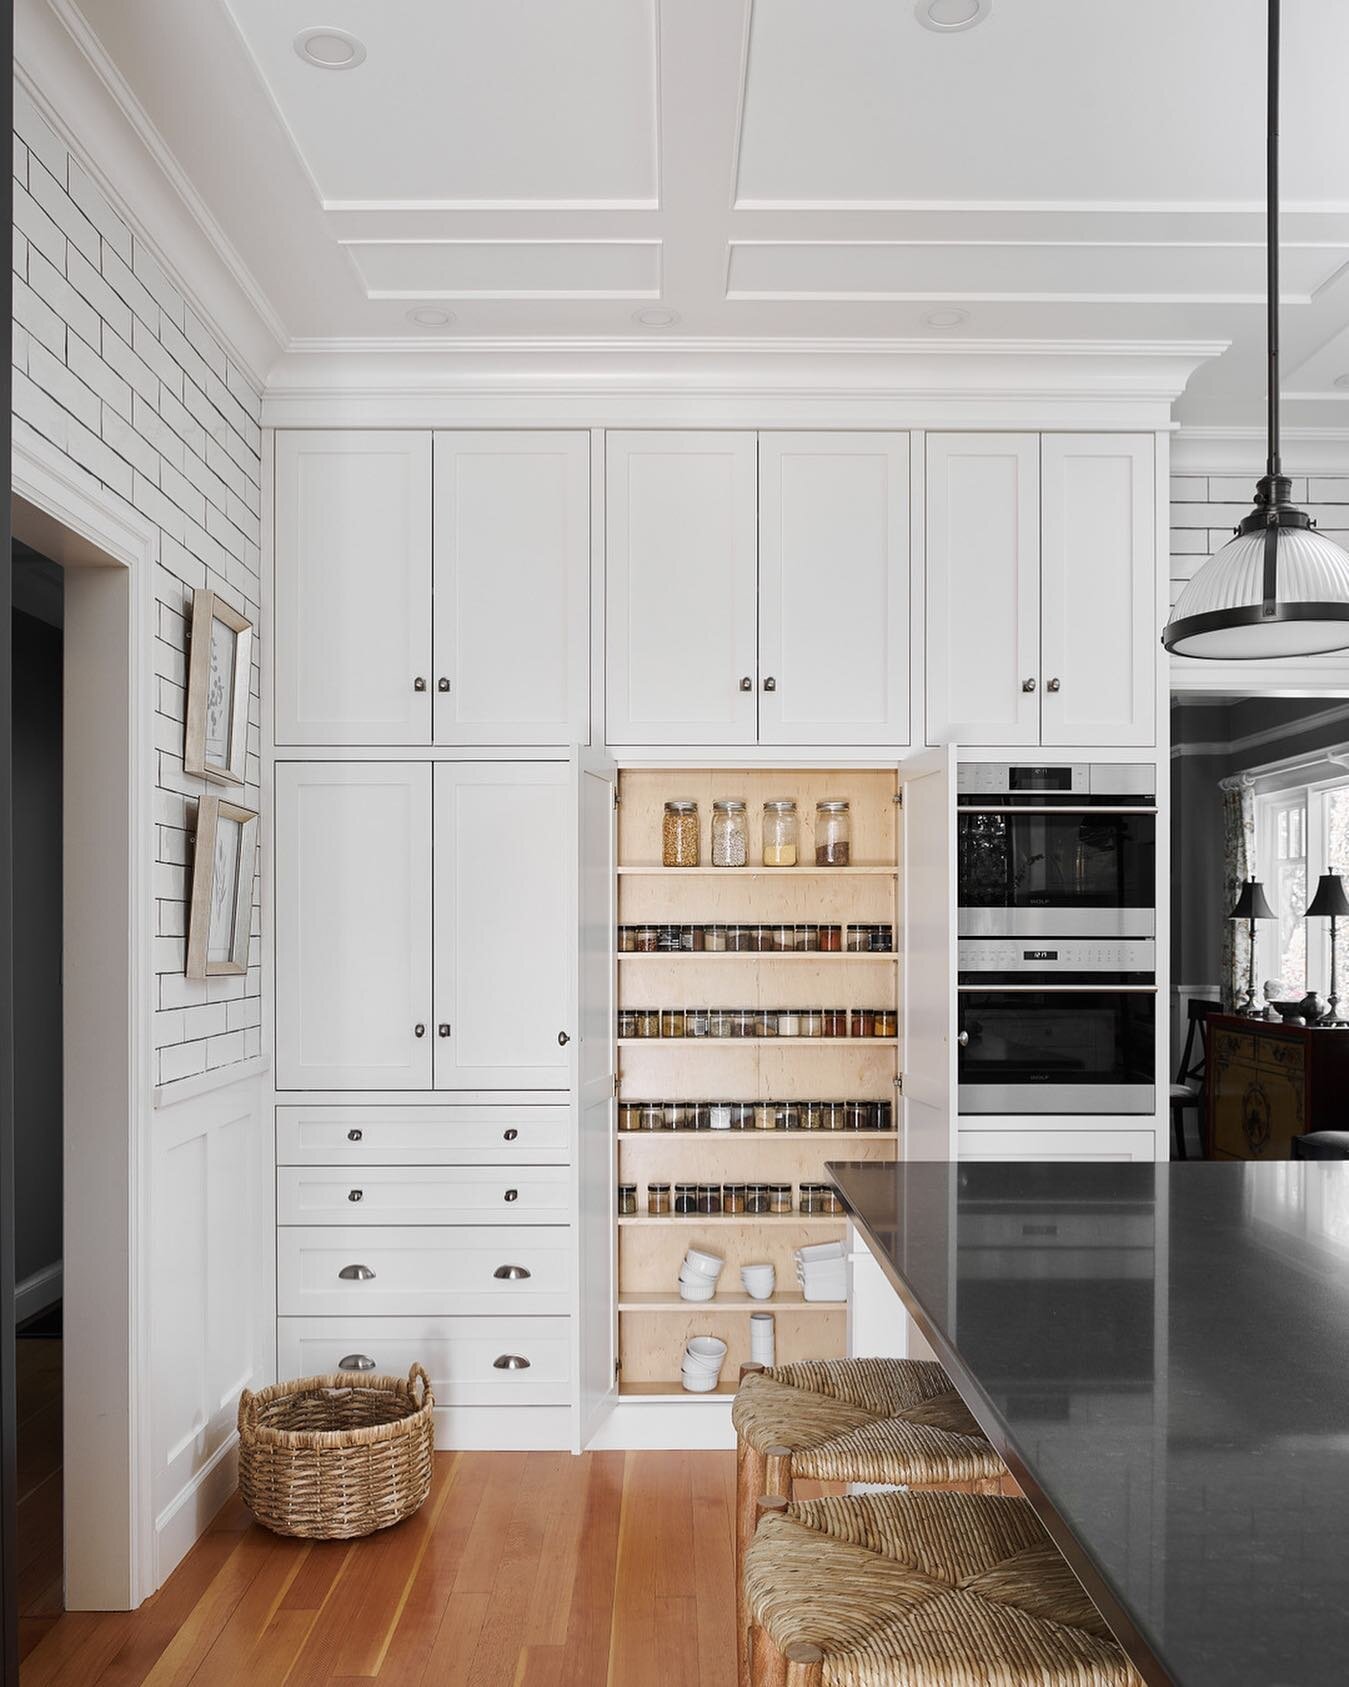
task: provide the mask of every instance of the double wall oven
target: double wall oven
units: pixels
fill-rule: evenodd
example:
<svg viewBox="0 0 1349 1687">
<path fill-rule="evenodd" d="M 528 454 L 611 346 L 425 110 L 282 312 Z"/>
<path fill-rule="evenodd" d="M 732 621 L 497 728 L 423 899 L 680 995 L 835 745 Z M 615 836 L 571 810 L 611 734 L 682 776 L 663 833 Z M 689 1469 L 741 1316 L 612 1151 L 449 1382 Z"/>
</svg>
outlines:
<svg viewBox="0 0 1349 1687">
<path fill-rule="evenodd" d="M 958 979 L 959 1109 L 962 1114 L 1151 1114 L 1156 1108 L 1156 801 L 1150 764 L 969 764 L 958 769 Z"/>
</svg>

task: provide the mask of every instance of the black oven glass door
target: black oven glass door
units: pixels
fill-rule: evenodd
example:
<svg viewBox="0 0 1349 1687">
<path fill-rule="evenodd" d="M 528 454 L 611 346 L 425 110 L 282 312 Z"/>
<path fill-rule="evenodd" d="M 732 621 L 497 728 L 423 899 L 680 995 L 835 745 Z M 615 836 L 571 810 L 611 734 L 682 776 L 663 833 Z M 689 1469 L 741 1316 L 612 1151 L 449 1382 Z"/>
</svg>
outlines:
<svg viewBox="0 0 1349 1687">
<path fill-rule="evenodd" d="M 1154 1106 L 1156 1015 L 1156 992 L 1148 990 L 1002 990 L 993 988 L 959 991 L 959 1104 L 961 1113 L 1150 1112 Z"/>
<path fill-rule="evenodd" d="M 962 909 L 1056 909 L 1149 910 L 1155 907 L 1156 817 L 1150 814 L 1085 810 L 1071 813 L 1046 813 L 1029 810 L 997 813 L 968 809 L 959 811 L 959 898 Z"/>
</svg>

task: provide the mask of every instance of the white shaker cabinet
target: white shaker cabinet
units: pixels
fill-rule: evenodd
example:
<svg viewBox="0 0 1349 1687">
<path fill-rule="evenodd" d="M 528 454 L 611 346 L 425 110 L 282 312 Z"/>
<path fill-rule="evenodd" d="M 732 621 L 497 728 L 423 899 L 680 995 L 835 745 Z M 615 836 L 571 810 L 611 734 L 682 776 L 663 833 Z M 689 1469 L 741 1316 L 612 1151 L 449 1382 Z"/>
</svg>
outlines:
<svg viewBox="0 0 1349 1687">
<path fill-rule="evenodd" d="M 437 432 L 434 441 L 434 734 L 437 744 L 563 744 L 585 741 L 588 735 L 590 508 L 589 436 L 583 432 Z"/>
<path fill-rule="evenodd" d="M 756 738 L 756 437 L 754 432 L 612 432 L 606 440 L 607 560 L 606 620 L 607 742 L 612 745 L 750 745 Z"/>
<path fill-rule="evenodd" d="M 926 443 L 927 730 L 929 742 L 956 741 L 966 744 L 1036 745 L 1040 739 L 1040 606 L 1039 437 L 1034 434 L 929 434 Z"/>
<path fill-rule="evenodd" d="M 908 741 L 909 519 L 907 434 L 879 433 L 764 433 L 759 438 L 759 742 L 767 744 L 891 745 Z"/>
<path fill-rule="evenodd" d="M 275 450 L 275 588 L 274 592 L 275 738 L 278 745 L 425 744 L 431 731 L 431 439 L 428 433 L 322 431 L 278 432 Z"/>
<path fill-rule="evenodd" d="M 1154 440 L 1152 435 L 1068 434 L 1043 436 L 1041 448 L 1042 642 L 1042 741 L 1047 744 L 1145 746 L 1155 743 L 1156 678 L 1159 632 L 1155 563 Z"/>
<path fill-rule="evenodd" d="M 278 1089 L 424 1089 L 432 1080 L 432 769 L 423 763 L 277 763 L 275 770 L 275 864 L 276 1080 Z"/>
<path fill-rule="evenodd" d="M 571 1064 L 567 1045 L 574 1033 L 575 859 L 570 763 L 444 763 L 435 766 L 435 909 L 434 914 L 435 1084 L 438 1089 L 568 1089 Z"/>
</svg>

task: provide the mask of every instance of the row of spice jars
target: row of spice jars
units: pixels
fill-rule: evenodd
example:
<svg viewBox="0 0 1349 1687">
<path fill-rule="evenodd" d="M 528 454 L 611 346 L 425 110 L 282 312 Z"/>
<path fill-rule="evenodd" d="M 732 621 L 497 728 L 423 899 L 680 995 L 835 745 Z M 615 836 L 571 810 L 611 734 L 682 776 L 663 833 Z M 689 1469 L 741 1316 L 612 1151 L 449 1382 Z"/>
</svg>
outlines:
<svg viewBox="0 0 1349 1687">
<path fill-rule="evenodd" d="M 620 953 L 738 952 L 816 952 L 893 953 L 894 927 L 888 924 L 747 924 L 621 925 L 616 936 Z"/>
<path fill-rule="evenodd" d="M 753 1102 L 713 1101 L 623 1101 L 617 1105 L 619 1132 L 691 1130 L 889 1131 L 893 1126 L 893 1109 L 890 1101 L 840 1100 L 779 1101 L 769 1100 Z"/>
<path fill-rule="evenodd" d="M 700 824 L 697 802 L 687 799 L 675 799 L 665 802 L 662 826 L 662 864 L 666 867 L 697 867 L 701 861 Z M 741 799 L 728 798 L 714 801 L 711 831 L 712 865 L 716 867 L 744 867 L 749 859 L 747 804 Z M 762 835 L 762 859 L 764 867 L 793 867 L 798 864 L 799 830 L 796 802 L 789 800 L 772 800 L 763 804 Z M 850 865 L 851 827 L 849 802 L 839 799 L 827 799 L 816 803 L 815 840 L 815 865 L 837 867 Z"/>
<path fill-rule="evenodd" d="M 733 1183 L 649 1182 L 646 1186 L 646 1212 L 652 1216 L 671 1215 L 786 1215 L 796 1212 L 809 1215 L 841 1215 L 845 1209 L 833 1184 L 801 1182 L 798 1195 L 790 1182 L 737 1182 Z M 635 1215 L 638 1209 L 637 1186 L 634 1182 L 618 1184 L 618 1211 L 621 1216 Z"/>
<path fill-rule="evenodd" d="M 897 1034 L 897 1011 L 890 1008 L 778 1008 L 754 1009 L 691 1008 L 636 1008 L 617 1011 L 617 1034 L 620 1039 L 855 1038 L 894 1038 Z"/>
</svg>

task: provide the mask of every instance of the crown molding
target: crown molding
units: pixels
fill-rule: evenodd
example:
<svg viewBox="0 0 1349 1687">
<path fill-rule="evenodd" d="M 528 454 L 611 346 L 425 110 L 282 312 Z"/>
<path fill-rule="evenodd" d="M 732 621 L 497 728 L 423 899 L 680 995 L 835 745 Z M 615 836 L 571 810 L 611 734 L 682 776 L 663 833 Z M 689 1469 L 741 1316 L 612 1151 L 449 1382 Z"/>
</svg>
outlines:
<svg viewBox="0 0 1349 1687">
<path fill-rule="evenodd" d="M 261 391 L 272 363 L 289 338 L 283 322 L 72 0 L 20 0 L 15 7 L 14 76 L 135 235 L 146 245 L 190 304 L 218 334 L 230 356 Z"/>
<path fill-rule="evenodd" d="M 1266 436 L 1263 427 L 1210 427 L 1183 425 L 1172 435 L 1170 454 L 1171 474 L 1248 475 L 1254 479 L 1263 473 L 1266 450 Z M 1282 427 L 1281 438 L 1285 472 L 1294 477 L 1349 475 L 1349 428 Z"/>
</svg>

